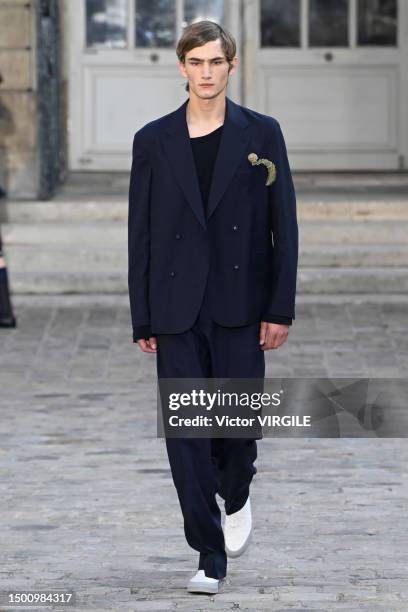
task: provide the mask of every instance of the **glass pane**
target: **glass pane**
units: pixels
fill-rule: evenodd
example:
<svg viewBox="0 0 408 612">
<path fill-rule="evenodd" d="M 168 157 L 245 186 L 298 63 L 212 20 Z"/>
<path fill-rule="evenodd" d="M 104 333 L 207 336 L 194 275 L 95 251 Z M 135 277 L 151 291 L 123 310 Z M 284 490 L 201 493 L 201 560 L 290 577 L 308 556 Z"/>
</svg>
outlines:
<svg viewBox="0 0 408 612">
<path fill-rule="evenodd" d="M 194 21 L 198 21 L 206 19 L 222 24 L 224 20 L 224 0 L 184 0 L 184 17 L 183 28 Z"/>
<path fill-rule="evenodd" d="M 176 0 L 135 0 L 135 31 L 136 47 L 149 47 L 170 48 L 175 46 L 176 14 Z"/>
<path fill-rule="evenodd" d="M 261 41 L 261 47 L 300 47 L 300 0 L 261 0 L 260 11 Z"/>
<path fill-rule="evenodd" d="M 397 0 L 359 0 L 358 7 L 358 45 L 383 45 L 396 46 L 397 42 Z"/>
<path fill-rule="evenodd" d="M 348 0 L 310 0 L 309 5 L 309 46 L 328 46 L 332 47 L 339 46 L 348 46 Z"/>
<path fill-rule="evenodd" d="M 113 48 L 124 48 L 127 44 L 127 23 L 128 19 L 127 8 L 127 0 L 86 0 L 86 43 L 87 47 L 98 46 L 103 46 Z"/>
</svg>

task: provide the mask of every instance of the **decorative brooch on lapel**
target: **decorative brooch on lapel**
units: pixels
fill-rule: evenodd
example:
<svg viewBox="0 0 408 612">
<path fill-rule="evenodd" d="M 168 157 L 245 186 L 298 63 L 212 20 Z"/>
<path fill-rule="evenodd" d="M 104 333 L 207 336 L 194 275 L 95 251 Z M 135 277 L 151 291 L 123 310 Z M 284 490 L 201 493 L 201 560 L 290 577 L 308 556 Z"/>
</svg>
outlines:
<svg viewBox="0 0 408 612">
<path fill-rule="evenodd" d="M 265 184 L 266 186 L 270 186 L 274 181 L 276 177 L 276 167 L 274 163 L 266 158 L 262 158 L 258 159 L 257 153 L 251 153 L 247 156 L 252 165 L 258 165 L 262 164 L 266 166 L 268 173 L 267 180 Z"/>
</svg>

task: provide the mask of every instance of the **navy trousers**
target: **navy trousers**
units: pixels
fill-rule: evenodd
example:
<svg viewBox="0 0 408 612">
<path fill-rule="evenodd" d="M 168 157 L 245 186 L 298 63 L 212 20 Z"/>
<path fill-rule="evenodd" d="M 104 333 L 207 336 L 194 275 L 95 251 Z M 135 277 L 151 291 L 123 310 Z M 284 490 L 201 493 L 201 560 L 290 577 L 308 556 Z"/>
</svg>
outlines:
<svg viewBox="0 0 408 612">
<path fill-rule="evenodd" d="M 220 579 L 226 576 L 227 562 L 220 510 L 216 498 L 217 492 L 223 500 L 226 514 L 231 514 L 242 508 L 248 498 L 250 483 L 257 470 L 254 464 L 257 457 L 256 439 L 230 438 L 166 438 L 166 445 L 173 481 L 176 488 L 184 521 L 184 531 L 188 544 L 200 553 L 198 569 L 204 569 L 206 576 Z M 193 326 L 181 334 L 157 334 L 157 374 L 159 378 L 264 378 L 265 372 L 264 352 L 259 345 L 260 322 L 252 325 L 231 328 L 220 326 L 212 320 L 205 293 L 199 314 Z"/>
</svg>

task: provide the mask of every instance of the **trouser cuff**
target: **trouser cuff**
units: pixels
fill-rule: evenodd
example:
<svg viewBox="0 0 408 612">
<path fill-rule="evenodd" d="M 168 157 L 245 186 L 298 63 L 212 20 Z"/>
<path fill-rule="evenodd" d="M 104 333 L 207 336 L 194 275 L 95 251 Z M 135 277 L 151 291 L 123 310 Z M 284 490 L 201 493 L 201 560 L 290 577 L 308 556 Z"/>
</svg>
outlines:
<svg viewBox="0 0 408 612">
<path fill-rule="evenodd" d="M 227 557 L 225 551 L 221 552 L 207 553 L 200 553 L 199 565 L 198 570 L 203 569 L 206 576 L 218 579 L 222 579 L 226 576 L 227 568 Z"/>
</svg>

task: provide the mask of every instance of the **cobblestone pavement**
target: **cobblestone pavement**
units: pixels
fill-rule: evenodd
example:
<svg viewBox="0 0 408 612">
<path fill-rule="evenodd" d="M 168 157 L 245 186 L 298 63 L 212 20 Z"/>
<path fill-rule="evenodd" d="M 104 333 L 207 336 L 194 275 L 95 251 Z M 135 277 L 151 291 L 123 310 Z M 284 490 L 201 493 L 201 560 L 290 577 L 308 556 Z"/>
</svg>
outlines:
<svg viewBox="0 0 408 612">
<path fill-rule="evenodd" d="M 347 611 L 408 611 L 407 446 L 403 439 L 267 439 L 258 442 L 257 472 L 250 490 L 255 524 L 252 544 L 242 557 L 228 561 L 228 576 L 218 596 L 188 594 L 184 586 L 197 567 L 198 555 L 185 541 L 177 496 L 172 482 L 163 440 L 156 437 L 155 355 L 145 355 L 132 343 L 127 296 L 14 296 L 13 303 L 19 326 L 17 330 L 0 330 L 1 438 L 0 484 L 1 508 L 0 590 L 74 589 L 78 595 L 75 610 L 158 610 Z M 339 299 L 299 296 L 295 321 L 285 346 L 267 353 L 267 376 L 402 377 L 408 376 L 407 299 L 349 295 Z"/>
</svg>

